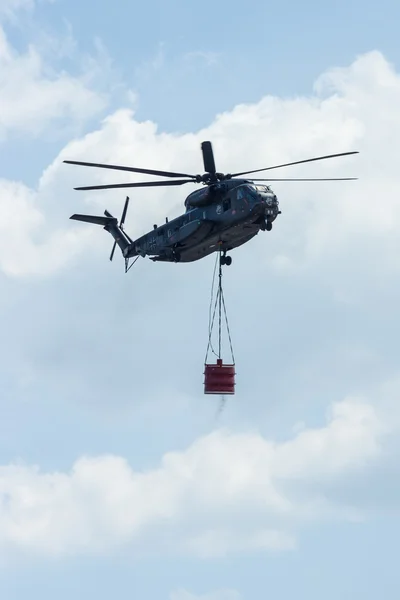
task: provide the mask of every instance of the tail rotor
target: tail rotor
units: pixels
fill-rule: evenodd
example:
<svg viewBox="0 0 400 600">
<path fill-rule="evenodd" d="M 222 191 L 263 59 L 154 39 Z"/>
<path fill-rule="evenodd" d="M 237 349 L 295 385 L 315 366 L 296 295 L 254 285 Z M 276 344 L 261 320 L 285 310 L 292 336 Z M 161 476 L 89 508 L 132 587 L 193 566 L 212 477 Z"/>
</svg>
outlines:
<svg viewBox="0 0 400 600">
<path fill-rule="evenodd" d="M 126 199 L 119 225 L 119 227 L 123 232 L 123 227 L 125 220 L 128 208 L 129 202 L 129 197 L 126 197 Z M 110 256 L 110 261 L 112 261 L 116 247 L 118 241 L 114 241 L 114 242 Z M 112 216 L 106 209 L 105 214 L 107 216 Z"/>
</svg>

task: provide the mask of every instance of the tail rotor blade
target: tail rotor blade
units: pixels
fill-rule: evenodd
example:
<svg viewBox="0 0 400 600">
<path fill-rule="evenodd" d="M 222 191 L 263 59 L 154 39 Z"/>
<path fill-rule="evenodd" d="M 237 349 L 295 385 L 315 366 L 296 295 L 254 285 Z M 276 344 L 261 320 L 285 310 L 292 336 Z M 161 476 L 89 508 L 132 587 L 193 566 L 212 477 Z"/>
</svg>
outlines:
<svg viewBox="0 0 400 600">
<path fill-rule="evenodd" d="M 122 228 L 125 221 L 126 216 L 129 202 L 129 197 L 126 197 L 126 199 L 123 211 L 120 222 L 120 227 Z"/>
<path fill-rule="evenodd" d="M 123 227 L 127 213 L 129 202 L 129 198 L 127 195 L 124 207 L 120 221 L 119 226 L 120 229 L 123 230 Z M 115 240 L 110 256 L 110 261 L 114 260 L 113 259 L 114 254 L 116 247 L 117 243 Z M 107 210 L 104 212 L 109 214 Z"/>
<path fill-rule="evenodd" d="M 110 256 L 110 261 L 114 260 L 113 259 L 114 254 L 116 247 L 116 242 L 115 240 Z"/>
</svg>

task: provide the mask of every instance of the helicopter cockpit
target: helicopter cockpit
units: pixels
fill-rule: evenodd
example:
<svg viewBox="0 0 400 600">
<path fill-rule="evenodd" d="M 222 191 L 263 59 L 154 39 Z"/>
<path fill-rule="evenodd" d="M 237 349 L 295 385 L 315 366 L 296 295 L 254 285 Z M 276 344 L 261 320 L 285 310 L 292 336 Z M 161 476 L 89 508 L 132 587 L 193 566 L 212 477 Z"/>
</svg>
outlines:
<svg viewBox="0 0 400 600">
<path fill-rule="evenodd" d="M 270 206 L 279 204 L 276 195 L 273 191 L 268 185 L 264 184 L 259 184 L 249 183 L 248 188 L 260 198 L 266 202 L 266 204 Z"/>
</svg>

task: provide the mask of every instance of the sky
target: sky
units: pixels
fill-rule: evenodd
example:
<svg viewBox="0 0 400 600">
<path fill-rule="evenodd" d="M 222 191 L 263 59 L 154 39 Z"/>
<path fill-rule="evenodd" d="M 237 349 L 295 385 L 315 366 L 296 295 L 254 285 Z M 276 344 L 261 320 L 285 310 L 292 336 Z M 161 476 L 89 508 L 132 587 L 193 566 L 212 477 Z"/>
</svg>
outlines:
<svg viewBox="0 0 400 600">
<path fill-rule="evenodd" d="M 138 7 L 129 1 L 84 3 L 73 0 L 0 0 L 0 512 L 0 597 L 6 600 L 72 598 L 164 600 L 365 599 L 399 599 L 400 587 L 396 556 L 400 529 L 400 410 L 399 406 L 400 196 L 400 46 L 397 29 L 400 7 L 394 0 L 376 4 L 354 0 L 334 4 L 281 2 L 272 6 L 251 0 L 246 5 L 207 1 L 200 5 L 149 0 Z M 236 362 L 237 390 L 219 413 L 219 398 L 203 394 L 204 357 L 207 345 L 210 295 L 215 256 L 190 264 L 162 264 L 140 259 L 126 276 L 121 254 L 108 261 L 113 239 L 99 227 L 68 220 L 74 212 L 121 214 L 125 196 L 117 191 L 75 192 L 74 186 L 140 179 L 63 164 L 64 159 L 115 163 L 194 173 L 202 172 L 201 141 L 212 140 L 218 171 L 234 172 L 339 152 L 358 150 L 358 155 L 288 168 L 281 177 L 359 177 L 353 182 L 273 183 L 282 211 L 272 229 L 231 253 L 234 262 L 224 272 L 224 291 Z M 189 188 L 133 191 L 125 227 L 131 237 L 142 235 L 156 224 L 180 214 Z"/>
</svg>

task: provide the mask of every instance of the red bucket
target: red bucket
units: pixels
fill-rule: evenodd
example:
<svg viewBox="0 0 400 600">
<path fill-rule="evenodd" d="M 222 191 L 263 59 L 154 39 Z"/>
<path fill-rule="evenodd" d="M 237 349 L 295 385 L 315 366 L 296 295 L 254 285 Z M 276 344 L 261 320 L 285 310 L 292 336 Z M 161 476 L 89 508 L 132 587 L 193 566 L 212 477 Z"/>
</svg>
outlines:
<svg viewBox="0 0 400 600">
<path fill-rule="evenodd" d="M 204 382 L 204 393 L 207 394 L 232 395 L 235 393 L 235 364 L 226 364 L 224 365 L 222 360 L 218 359 L 216 364 L 206 364 L 204 374 L 205 375 Z"/>
</svg>

